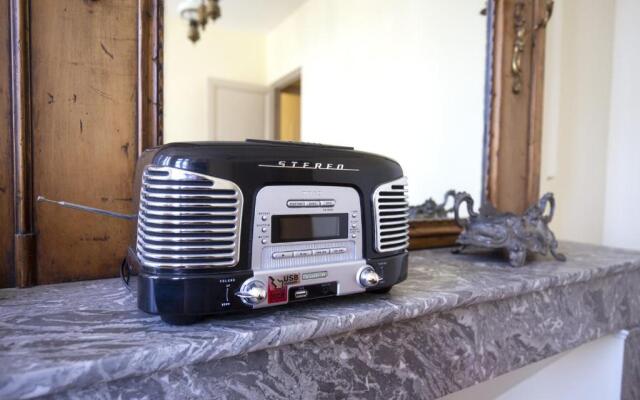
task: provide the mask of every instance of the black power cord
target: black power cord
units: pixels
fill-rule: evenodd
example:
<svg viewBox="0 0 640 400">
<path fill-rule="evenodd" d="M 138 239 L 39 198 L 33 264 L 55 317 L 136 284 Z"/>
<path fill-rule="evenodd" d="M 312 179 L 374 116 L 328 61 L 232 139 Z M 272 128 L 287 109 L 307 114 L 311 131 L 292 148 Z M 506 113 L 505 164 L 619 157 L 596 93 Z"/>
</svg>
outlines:
<svg viewBox="0 0 640 400">
<path fill-rule="evenodd" d="M 121 264 L 120 269 L 120 276 L 122 280 L 123 285 L 127 290 L 128 292 L 132 294 L 132 290 L 129 284 L 131 276 L 131 267 L 128 263 L 126 258 L 124 258 Z"/>
</svg>

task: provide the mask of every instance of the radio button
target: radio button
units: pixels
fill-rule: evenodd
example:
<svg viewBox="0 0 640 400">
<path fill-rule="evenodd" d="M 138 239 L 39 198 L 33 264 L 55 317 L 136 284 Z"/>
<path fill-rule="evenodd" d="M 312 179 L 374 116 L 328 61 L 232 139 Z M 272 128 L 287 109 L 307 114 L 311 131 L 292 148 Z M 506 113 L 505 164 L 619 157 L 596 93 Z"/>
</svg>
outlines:
<svg viewBox="0 0 640 400">
<path fill-rule="evenodd" d="M 272 254 L 272 258 L 274 259 L 289 258 L 293 257 L 293 252 L 275 252 Z"/>
<path fill-rule="evenodd" d="M 339 247 L 335 248 L 331 248 L 330 250 L 330 254 L 342 254 L 347 252 L 347 249 L 344 247 Z"/>
<path fill-rule="evenodd" d="M 322 207 L 334 207 L 335 205 L 335 201 L 333 200 L 322 200 L 324 201 L 320 201 Z"/>
<path fill-rule="evenodd" d="M 325 248 L 321 249 L 314 249 L 313 251 L 313 255 L 326 255 L 331 254 L 331 252 L 329 248 Z"/>
<path fill-rule="evenodd" d="M 372 267 L 367 265 L 360 270 L 357 275 L 357 281 L 362 287 L 367 288 L 375 286 L 379 284 L 381 280 L 381 278 L 377 273 Z"/>
<path fill-rule="evenodd" d="M 310 250 L 304 250 L 294 251 L 293 254 L 294 257 L 298 257 L 309 256 L 313 255 L 313 254 L 312 250 L 308 249 Z"/>
<path fill-rule="evenodd" d="M 320 207 L 322 202 L 313 200 L 314 201 L 305 201 L 305 206 L 308 207 Z"/>
<path fill-rule="evenodd" d="M 298 200 L 291 200 L 287 201 L 287 207 L 293 208 L 304 207 L 305 207 L 307 202 Z"/>
<path fill-rule="evenodd" d="M 242 302 L 247 305 L 256 305 L 262 302 L 267 296 L 267 290 L 263 282 L 253 278 L 250 278 L 243 283 L 239 291 L 234 294 L 242 300 Z"/>
</svg>

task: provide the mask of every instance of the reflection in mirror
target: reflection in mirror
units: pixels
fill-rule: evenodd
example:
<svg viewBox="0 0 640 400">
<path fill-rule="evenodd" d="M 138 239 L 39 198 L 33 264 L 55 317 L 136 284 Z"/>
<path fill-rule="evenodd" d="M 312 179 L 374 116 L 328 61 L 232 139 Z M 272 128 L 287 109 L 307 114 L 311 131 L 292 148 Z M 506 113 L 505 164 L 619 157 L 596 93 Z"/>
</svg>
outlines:
<svg viewBox="0 0 640 400">
<path fill-rule="evenodd" d="M 413 211 L 415 218 L 442 218 L 447 205 L 432 213 L 428 207 L 440 205 L 447 190 L 466 191 L 476 198 L 481 198 L 486 19 L 480 12 L 485 4 L 485 0 L 305 0 L 219 0 L 221 16 L 213 22 L 210 18 L 195 43 L 188 39 L 190 22 L 179 11 L 195 0 L 168 0 L 165 5 L 164 34 L 164 141 L 235 140 L 259 138 L 315 142 L 352 146 L 357 149 L 386 155 L 398 161 L 409 178 L 411 204 L 424 207 Z"/>
</svg>

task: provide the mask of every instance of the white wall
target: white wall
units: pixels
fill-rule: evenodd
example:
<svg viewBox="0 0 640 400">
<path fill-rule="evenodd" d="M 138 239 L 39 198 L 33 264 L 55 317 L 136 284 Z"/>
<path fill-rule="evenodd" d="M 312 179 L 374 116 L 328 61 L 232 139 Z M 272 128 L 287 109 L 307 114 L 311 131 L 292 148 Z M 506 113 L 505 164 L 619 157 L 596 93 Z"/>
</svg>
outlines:
<svg viewBox="0 0 640 400">
<path fill-rule="evenodd" d="M 541 187 L 542 191 L 554 191 L 558 202 L 558 211 L 552 226 L 558 238 L 640 250 L 640 225 L 633 221 L 640 221 L 640 160 L 637 154 L 640 144 L 640 40 L 640 2 L 633 0 L 602 1 L 598 0 L 564 0 L 555 4 L 554 16 L 548 26 Z"/>
<path fill-rule="evenodd" d="M 302 141 L 350 145 L 362 150 L 384 154 L 399 161 L 410 180 L 410 201 L 416 205 L 430 196 L 440 197 L 450 188 L 469 191 L 476 198 L 480 197 L 486 31 L 486 18 L 478 14 L 485 4 L 485 0 L 401 0 L 309 0 L 266 35 L 221 30 L 209 25 L 195 46 L 186 39 L 186 22 L 178 18 L 174 10 L 167 10 L 165 17 L 165 141 L 192 140 L 208 140 L 206 80 L 212 78 L 266 85 L 271 84 L 299 67 L 302 71 Z"/>
<path fill-rule="evenodd" d="M 208 78 L 213 77 L 218 79 L 264 85 L 266 84 L 265 36 L 260 34 L 217 29 L 215 25 L 209 24 L 198 42 L 193 44 L 186 38 L 187 22 L 179 18 L 175 10 L 167 9 L 165 13 L 164 40 L 164 124 L 165 143 L 176 141 L 184 141 L 211 140 L 211 134 L 207 130 L 207 96 Z"/>
<path fill-rule="evenodd" d="M 267 79 L 272 82 L 298 68 L 302 68 L 302 139 L 306 141 L 350 145 L 359 149 L 383 154 L 399 160 L 409 178 L 411 203 L 419 203 L 429 196 L 440 196 L 450 188 L 469 191 L 476 198 L 480 196 L 482 144 L 484 74 L 486 19 L 478 14 L 484 5 L 484 0 L 429 1 L 419 0 L 390 1 L 386 0 L 309 0 L 267 35 Z"/>
<path fill-rule="evenodd" d="M 443 397 L 441 400 L 549 400 L 579 399 L 584 400 L 620 399 L 623 366 L 624 346 L 628 331 L 621 331 L 615 334 L 605 336 L 570 350 L 510 372 L 493 379 Z"/>
<path fill-rule="evenodd" d="M 640 23 L 640 3 L 636 0 L 616 0 L 613 54 L 613 70 L 611 86 L 611 99 L 608 150 L 606 197 L 604 233 L 604 244 L 612 246 L 640 249 L 640 75 Z"/>
<path fill-rule="evenodd" d="M 555 2 L 554 15 L 548 26 L 546 63 L 542 166 L 541 181 L 541 192 L 554 191 L 558 206 L 552 226 L 558 238 L 593 243 L 601 243 L 604 220 L 605 188 L 608 132 L 614 13 L 614 3 L 610 1 L 594 0 L 564 0 Z"/>
</svg>

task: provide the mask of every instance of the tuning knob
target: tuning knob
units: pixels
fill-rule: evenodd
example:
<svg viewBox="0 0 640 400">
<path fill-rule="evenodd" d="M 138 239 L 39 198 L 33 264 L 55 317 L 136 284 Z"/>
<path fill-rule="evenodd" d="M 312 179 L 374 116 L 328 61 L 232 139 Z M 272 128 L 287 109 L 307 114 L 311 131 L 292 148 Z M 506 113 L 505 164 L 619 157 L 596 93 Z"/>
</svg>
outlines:
<svg viewBox="0 0 640 400">
<path fill-rule="evenodd" d="M 267 292 L 265 286 L 263 282 L 255 279 L 250 279 L 245 281 L 238 292 L 234 293 L 242 300 L 242 302 L 248 305 L 256 305 L 262 302 L 266 298 Z"/>
<path fill-rule="evenodd" d="M 358 274 L 358 283 L 363 287 L 367 288 L 375 286 L 381 281 L 380 277 L 374 269 L 374 268 L 368 265 L 362 268 L 361 268 Z"/>
</svg>

